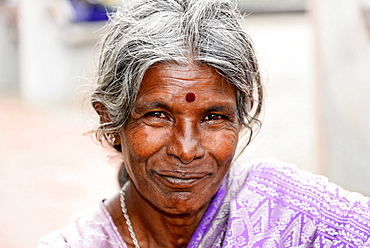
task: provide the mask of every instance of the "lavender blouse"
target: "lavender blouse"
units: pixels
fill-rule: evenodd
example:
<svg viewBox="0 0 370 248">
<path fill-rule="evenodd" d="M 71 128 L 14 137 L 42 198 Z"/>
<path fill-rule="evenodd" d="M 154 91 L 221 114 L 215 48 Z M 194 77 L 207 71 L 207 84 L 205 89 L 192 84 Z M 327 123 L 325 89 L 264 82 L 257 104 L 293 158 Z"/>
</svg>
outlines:
<svg viewBox="0 0 370 248">
<path fill-rule="evenodd" d="M 293 247 L 297 248 L 312 247 L 370 247 L 370 199 L 359 194 L 349 192 L 331 183 L 324 177 L 316 176 L 304 171 L 298 170 L 295 166 L 271 159 L 254 163 L 250 166 L 235 163 L 225 178 L 187 247 L 225 247 L 278 248 Z M 39 248 L 48 247 L 68 248 L 72 247 L 127 248 L 105 206 L 101 203 L 94 207 L 75 215 L 67 226 L 51 233 L 40 240 Z"/>
</svg>

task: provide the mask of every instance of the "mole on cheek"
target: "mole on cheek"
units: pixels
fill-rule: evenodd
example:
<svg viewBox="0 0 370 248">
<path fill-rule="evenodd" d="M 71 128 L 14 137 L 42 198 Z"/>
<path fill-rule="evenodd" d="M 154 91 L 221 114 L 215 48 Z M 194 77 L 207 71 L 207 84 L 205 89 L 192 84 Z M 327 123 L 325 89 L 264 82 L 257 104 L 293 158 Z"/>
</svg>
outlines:
<svg viewBox="0 0 370 248">
<path fill-rule="evenodd" d="M 185 98 L 187 102 L 194 102 L 196 97 L 194 93 L 188 93 Z"/>
</svg>

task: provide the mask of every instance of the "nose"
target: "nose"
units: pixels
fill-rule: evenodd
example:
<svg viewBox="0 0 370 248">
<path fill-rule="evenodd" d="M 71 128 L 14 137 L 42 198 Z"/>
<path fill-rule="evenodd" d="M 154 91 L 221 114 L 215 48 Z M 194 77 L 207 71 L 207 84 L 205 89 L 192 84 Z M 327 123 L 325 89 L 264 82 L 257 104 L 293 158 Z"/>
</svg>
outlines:
<svg viewBox="0 0 370 248">
<path fill-rule="evenodd" d="M 204 149 L 200 141 L 199 133 L 196 128 L 196 124 L 194 124 L 189 121 L 185 121 L 178 124 L 176 128 L 174 128 L 171 139 L 168 145 L 167 150 L 168 154 L 175 157 L 180 160 L 183 164 L 187 164 L 191 163 L 195 159 L 202 158 L 205 153 Z"/>
</svg>

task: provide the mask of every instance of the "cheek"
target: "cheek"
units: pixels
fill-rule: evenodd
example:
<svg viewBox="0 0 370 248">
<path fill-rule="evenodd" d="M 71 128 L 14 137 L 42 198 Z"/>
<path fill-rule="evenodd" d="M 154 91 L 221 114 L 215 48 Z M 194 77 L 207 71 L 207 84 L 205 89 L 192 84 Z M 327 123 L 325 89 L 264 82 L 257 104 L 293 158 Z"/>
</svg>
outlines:
<svg viewBox="0 0 370 248">
<path fill-rule="evenodd" d="M 135 159 L 135 162 L 139 162 L 145 160 L 155 153 L 163 147 L 165 143 L 165 138 L 169 135 L 164 131 L 159 129 L 153 130 L 154 129 L 147 126 L 142 127 L 138 126 L 133 128 L 127 128 L 131 131 L 123 132 L 122 136 L 124 136 L 123 145 L 128 149 L 122 149 L 126 151 L 124 155 L 125 158 Z"/>
<path fill-rule="evenodd" d="M 215 157 L 220 164 L 223 164 L 231 162 L 234 156 L 235 152 L 238 142 L 238 134 L 239 133 L 230 131 L 231 132 L 218 132 L 212 133 L 206 136 L 205 139 L 204 146 L 207 151 Z"/>
</svg>

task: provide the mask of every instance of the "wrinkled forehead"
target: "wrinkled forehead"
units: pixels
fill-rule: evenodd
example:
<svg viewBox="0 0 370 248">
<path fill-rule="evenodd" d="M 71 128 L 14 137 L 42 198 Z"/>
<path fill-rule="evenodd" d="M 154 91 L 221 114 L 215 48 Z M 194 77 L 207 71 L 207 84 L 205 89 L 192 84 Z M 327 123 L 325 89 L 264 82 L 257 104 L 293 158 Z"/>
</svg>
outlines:
<svg viewBox="0 0 370 248">
<path fill-rule="evenodd" d="M 192 95 L 196 92 L 211 91 L 217 92 L 232 91 L 234 95 L 236 90 L 235 87 L 222 77 L 214 68 L 207 65 L 191 63 L 191 64 L 161 63 L 157 63 L 149 68 L 146 72 L 143 78 L 138 95 L 139 96 L 148 91 L 152 92 L 165 91 L 171 88 L 172 94 L 176 94 L 179 90 L 185 90 L 192 94 L 188 96 L 191 102 Z"/>
</svg>

